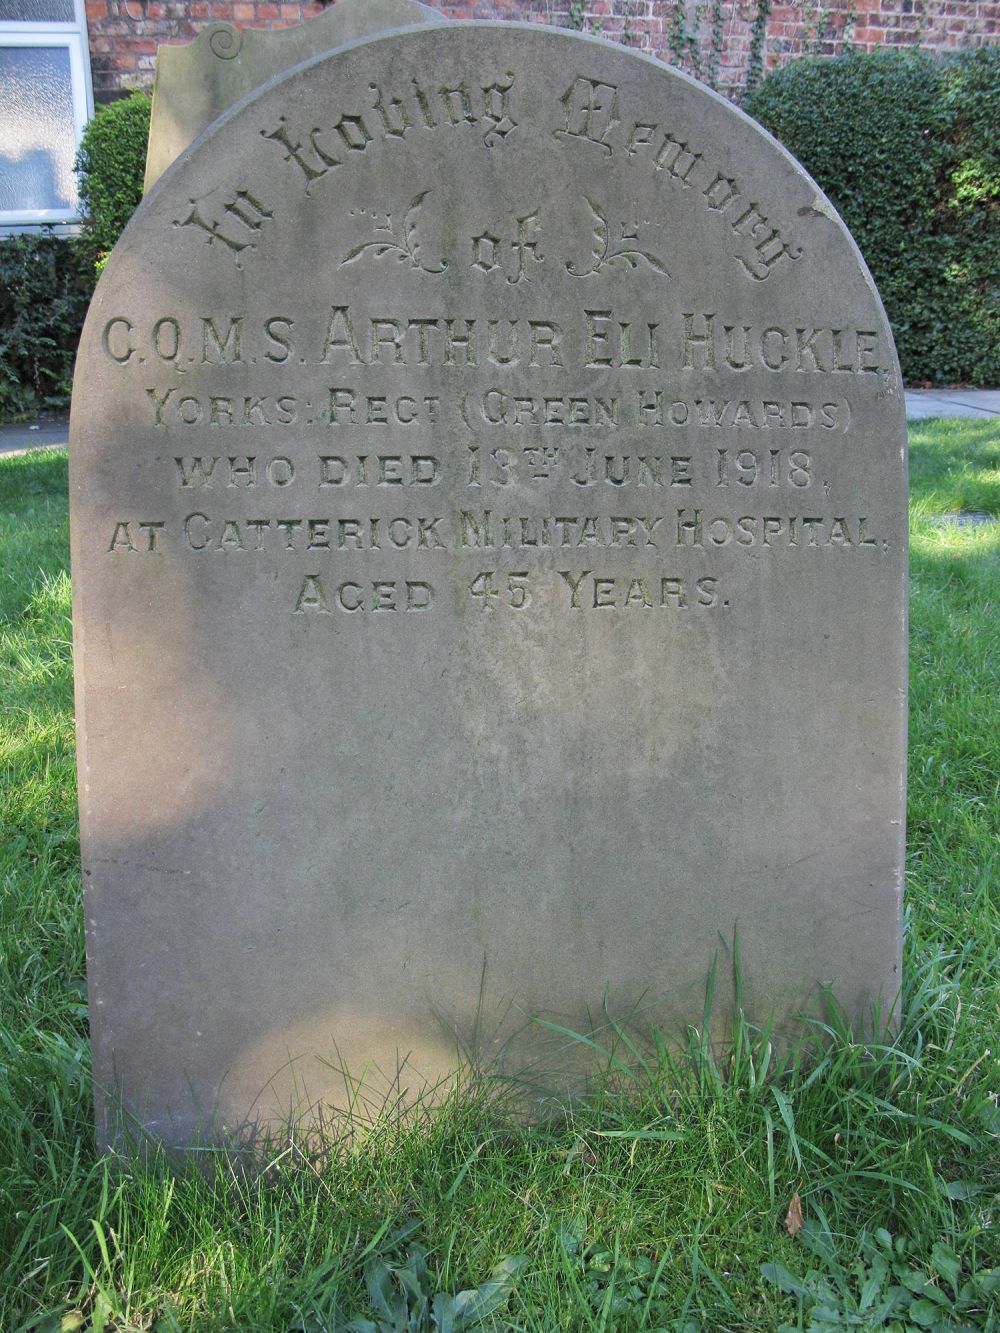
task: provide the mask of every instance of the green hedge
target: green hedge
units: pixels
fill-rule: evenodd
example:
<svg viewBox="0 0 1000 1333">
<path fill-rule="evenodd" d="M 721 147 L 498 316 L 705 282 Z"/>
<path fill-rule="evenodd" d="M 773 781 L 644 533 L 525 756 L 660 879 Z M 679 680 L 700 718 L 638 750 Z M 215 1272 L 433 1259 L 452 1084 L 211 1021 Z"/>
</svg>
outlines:
<svg viewBox="0 0 1000 1333">
<path fill-rule="evenodd" d="M 147 94 L 135 92 L 129 97 L 114 102 L 100 109 L 85 129 L 76 163 L 83 220 L 82 246 L 99 266 L 113 247 L 142 197 L 152 98 Z"/>
<path fill-rule="evenodd" d="M 37 234 L 16 236 L 0 241 L 0 421 L 23 419 L 41 411 L 64 408 L 69 401 L 74 355 L 95 280 L 93 263 L 72 239 Z"/>
<path fill-rule="evenodd" d="M 1000 384 L 1000 48 L 981 48 L 941 62 L 920 51 L 801 60 L 770 75 L 746 103 L 746 109 L 790 149 L 830 197 L 856 238 L 882 295 L 894 331 L 904 376 L 908 382 Z"/>
</svg>

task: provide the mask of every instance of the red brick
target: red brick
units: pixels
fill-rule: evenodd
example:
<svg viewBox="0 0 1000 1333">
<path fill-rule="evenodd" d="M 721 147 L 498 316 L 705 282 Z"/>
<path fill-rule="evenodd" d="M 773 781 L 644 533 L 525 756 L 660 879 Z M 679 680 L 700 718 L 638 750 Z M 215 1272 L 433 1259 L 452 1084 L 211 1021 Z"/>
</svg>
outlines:
<svg viewBox="0 0 1000 1333">
<path fill-rule="evenodd" d="M 140 43 L 187 41 L 209 21 L 229 20 L 243 26 L 280 28 L 301 23 L 324 11 L 320 4 L 277 0 L 147 0 L 144 17 L 138 24 L 123 17 L 118 0 L 85 0 L 92 41 L 95 87 L 121 87 L 128 70 L 128 82 L 149 82 L 146 71 L 152 56 Z M 827 0 L 827 20 L 818 42 L 823 54 L 913 46 L 923 25 L 923 45 L 930 50 L 997 43 L 1000 24 L 1000 3 L 969 0 L 913 0 L 911 12 L 904 12 L 904 0 L 860 0 L 852 32 L 846 28 L 850 0 Z M 768 21 L 764 52 L 767 69 L 790 63 L 817 44 L 814 21 L 820 8 L 779 0 Z M 430 0 L 452 19 L 495 16 L 567 25 L 567 0 Z M 736 0 L 725 8 L 724 45 L 717 78 L 723 91 L 732 92 L 745 82 L 751 22 L 757 11 L 757 0 Z M 634 37 L 633 48 L 670 60 L 666 31 L 677 0 L 629 0 L 630 27 Z M 621 39 L 623 12 L 621 0 L 586 0 L 588 15 L 611 40 Z M 711 25 L 703 17 L 696 31 L 703 58 L 707 56 Z M 688 5 L 689 25 L 693 17 L 693 5 Z M 814 25 L 807 34 L 805 17 Z"/>
</svg>

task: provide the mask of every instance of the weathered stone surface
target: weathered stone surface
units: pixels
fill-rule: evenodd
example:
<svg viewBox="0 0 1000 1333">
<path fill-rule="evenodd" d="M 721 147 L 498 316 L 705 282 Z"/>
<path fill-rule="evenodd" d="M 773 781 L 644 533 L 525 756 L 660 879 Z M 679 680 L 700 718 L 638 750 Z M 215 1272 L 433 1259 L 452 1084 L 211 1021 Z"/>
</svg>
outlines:
<svg viewBox="0 0 1000 1333">
<path fill-rule="evenodd" d="M 262 30 L 219 23 L 203 29 L 195 41 L 181 45 L 161 45 L 158 50 L 144 188 L 147 192 L 170 164 L 223 112 L 272 78 L 313 57 L 358 39 L 386 30 L 424 23 L 444 23 L 441 13 L 415 0 L 342 0 L 309 22 L 285 29 Z"/>
<path fill-rule="evenodd" d="M 534 26 L 458 24 L 363 42 L 296 69 L 222 120 L 148 195 L 102 277 L 83 339 L 72 414 L 71 479 L 82 830 L 100 1140 L 113 1140 L 116 1096 L 141 1126 L 173 1143 L 289 1114 L 338 1091 L 337 1063 L 416 1086 L 454 1067 L 456 1040 L 508 1063 L 554 1058 L 538 1025 L 503 1043 L 531 1015 L 583 1030 L 609 1014 L 667 1026 L 698 1020 L 711 959 L 739 924 L 749 1012 L 791 1024 L 828 983 L 855 1016 L 898 991 L 905 701 L 905 443 L 901 386 L 887 323 L 858 253 L 825 199 L 780 148 L 730 105 L 675 72 L 612 45 Z"/>
</svg>

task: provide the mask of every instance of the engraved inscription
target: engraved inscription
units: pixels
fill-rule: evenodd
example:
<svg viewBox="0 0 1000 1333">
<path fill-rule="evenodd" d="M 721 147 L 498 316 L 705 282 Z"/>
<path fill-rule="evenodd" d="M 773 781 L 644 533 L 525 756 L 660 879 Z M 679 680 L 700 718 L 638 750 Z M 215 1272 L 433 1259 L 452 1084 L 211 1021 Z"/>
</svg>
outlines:
<svg viewBox="0 0 1000 1333">
<path fill-rule="evenodd" d="M 142 384 L 150 426 L 193 443 L 164 457 L 173 490 L 194 500 L 178 517 L 115 519 L 104 549 L 117 556 L 178 554 L 238 569 L 244 562 L 276 562 L 292 576 L 281 580 L 286 613 L 338 623 L 344 616 L 425 613 L 464 596 L 486 613 L 684 611 L 729 614 L 743 602 L 738 569 L 757 578 L 760 560 L 877 559 L 891 548 L 877 521 L 837 503 L 826 476 L 832 459 L 820 442 L 850 430 L 850 399 L 824 388 L 888 373 L 877 332 L 806 321 L 748 322 L 710 311 L 667 311 L 659 322 L 607 307 L 561 307 L 559 322 L 528 302 L 515 317 L 488 317 L 470 300 L 463 313 L 368 309 L 356 303 L 252 314 L 244 308 L 186 314 L 114 313 L 102 325 L 101 354 L 122 374 L 159 367 L 159 382 Z M 511 215 L 511 227 L 474 238 L 479 267 L 530 294 L 532 265 L 540 264 L 540 209 Z M 398 232 L 388 217 L 378 226 L 390 239 L 368 239 L 346 253 L 342 266 L 369 253 L 420 267 L 419 213 L 428 191 L 414 195 Z M 640 261 L 614 251 L 638 231 L 622 224 L 617 242 L 605 226 L 593 272 L 619 257 L 633 271 Z M 448 371 L 453 389 L 423 393 L 422 377 Z M 254 447 L 211 446 L 234 431 L 253 431 Z M 297 366 L 283 393 L 254 380 Z M 740 390 L 765 378 L 783 389 L 773 397 Z M 252 392 L 223 391 L 225 377 L 240 372 Z M 818 393 L 795 393 L 803 383 L 825 386 Z M 588 564 L 577 568 L 558 562 L 574 555 Z M 567 280 L 589 274 L 566 263 Z M 593 563 L 614 554 L 619 567 Z M 391 568 L 405 557 L 405 575 Z"/>
<path fill-rule="evenodd" d="M 699 226 L 756 283 L 800 258 L 800 248 L 749 194 L 736 168 L 724 171 L 690 130 L 634 115 L 628 89 L 580 72 L 558 97 L 558 120 L 546 122 L 559 151 L 632 172 L 661 191 L 660 201 L 601 194 L 599 180 L 559 193 L 524 187 L 512 152 L 508 194 L 456 194 L 446 176 L 404 171 L 404 156 L 438 132 L 458 160 L 503 146 L 521 124 L 514 73 L 493 78 L 468 77 L 368 84 L 366 96 L 331 113 L 284 109 L 254 132 L 274 174 L 301 188 L 298 207 L 320 209 L 316 187 L 336 172 L 377 170 L 340 214 L 328 264 L 308 302 L 283 296 L 262 308 L 245 292 L 222 308 L 112 309 L 101 328 L 100 351 L 114 374 L 133 375 L 153 435 L 172 441 L 160 456 L 181 509 L 153 520 L 117 519 L 102 541 L 115 556 L 175 555 L 232 568 L 275 561 L 286 613 L 335 622 L 360 613 L 396 624 L 464 598 L 486 613 L 681 611 L 731 613 L 765 561 L 876 560 L 891 548 L 880 522 L 843 501 L 841 449 L 852 449 L 853 396 L 873 378 L 891 388 L 894 362 L 877 328 L 822 317 L 808 305 L 761 319 L 753 302 L 723 282 L 724 302 L 647 299 L 625 279 L 645 278 L 649 291 L 691 290 L 677 261 L 676 208 L 700 210 Z M 239 187 L 215 213 L 196 198 L 174 226 L 241 261 L 275 224 L 270 189 Z M 397 293 L 376 284 L 395 271 L 405 275 Z"/>
<path fill-rule="evenodd" d="M 160 549 L 157 543 L 158 534 L 166 527 L 165 521 L 126 521 L 116 521 L 107 550 L 109 553 L 124 552 L 137 553 L 141 551 L 148 553 L 157 553 Z"/>
<path fill-rule="evenodd" d="M 536 208 L 530 212 L 514 218 L 512 238 L 504 239 L 490 231 L 485 231 L 472 237 L 472 269 L 488 274 L 497 270 L 504 270 L 508 284 L 513 285 L 530 280 L 530 266 L 543 263 L 543 256 L 539 250 L 540 226 L 540 209 Z"/>
<path fill-rule="evenodd" d="M 781 227 L 772 225 L 758 203 L 750 200 L 738 178 L 727 176 L 713 167 L 704 153 L 657 122 L 633 121 L 629 129 L 618 113 L 618 86 L 578 74 L 559 99 L 564 111 L 564 124 L 553 131 L 554 137 L 596 145 L 610 157 L 622 150 L 629 161 L 649 166 L 668 181 L 695 192 L 707 212 L 722 217 L 731 236 L 740 243 L 735 259 L 747 277 L 756 282 L 765 282 L 784 260 L 795 261 L 802 257 L 802 249 L 783 233 Z"/>
<path fill-rule="evenodd" d="M 704 152 L 657 122 L 621 118 L 618 86 L 579 74 L 559 98 L 563 123 L 551 131 L 558 141 L 591 143 L 610 157 L 622 152 L 629 163 L 650 167 L 657 177 L 691 191 L 709 214 L 719 216 L 737 245 L 736 262 L 751 281 L 765 282 L 783 261 L 799 261 L 803 252 L 747 193 L 739 179 L 712 167 Z M 365 153 L 374 144 L 400 144 L 412 132 L 420 133 L 445 127 L 475 127 L 488 150 L 504 143 L 517 127 L 510 100 L 516 77 L 509 70 L 504 78 L 477 85 L 466 79 L 428 89 L 414 79 L 409 88 L 390 92 L 369 84 L 372 106 L 342 112 L 326 125 L 293 128 L 284 114 L 257 133 L 281 150 L 282 161 L 294 167 L 308 197 L 316 183 Z M 219 242 L 240 264 L 243 252 L 255 248 L 253 235 L 275 212 L 241 186 L 225 206 L 222 220 L 206 219 L 193 198 L 189 215 L 174 226 L 201 228 L 210 243 Z M 616 260 L 634 268 L 643 263 L 665 276 L 669 273 L 660 256 L 638 244 L 638 232 L 632 224 L 618 220 L 614 225 L 620 235 L 613 238 L 607 213 L 588 199 L 595 223 L 593 254 L 588 264 L 569 258 L 564 265 L 575 277 L 591 276 Z M 364 253 L 390 256 L 428 273 L 443 273 L 449 264 L 446 257 L 427 265 L 417 260 L 406 218 L 396 232 L 388 210 L 375 215 L 379 220 L 375 230 L 386 233 L 356 247 L 341 262 L 347 264 Z M 475 233 L 472 265 L 488 272 L 495 264 L 482 251 L 502 242 L 498 230 L 491 228 Z M 529 276 L 526 260 L 538 238 L 529 231 L 518 234 L 520 250 L 514 284 Z M 537 217 L 537 210 L 517 217 L 522 228 Z"/>
<path fill-rule="evenodd" d="M 597 610 L 663 609 L 684 610 L 692 608 L 704 610 L 728 607 L 729 603 L 720 600 L 718 590 L 719 578 L 704 576 L 691 580 L 675 576 L 663 576 L 623 578 L 618 576 L 592 574 L 589 569 L 578 574 L 560 569 L 559 573 L 569 589 L 569 607 L 574 610 L 592 609 Z"/>
<path fill-rule="evenodd" d="M 585 140 L 600 147 L 609 157 L 614 151 L 607 138 L 613 128 L 618 125 L 617 109 L 618 91 L 617 86 L 579 74 L 559 98 L 565 112 L 565 123 L 553 131 L 554 136 Z"/>
<path fill-rule="evenodd" d="M 712 311 L 665 311 L 654 320 L 614 306 L 568 306 L 554 318 L 551 299 L 530 299 L 503 316 L 470 300 L 460 311 L 436 309 L 365 308 L 356 303 L 328 304 L 319 294 L 314 307 L 250 316 L 244 309 L 199 315 L 118 313 L 106 320 L 101 335 L 102 354 L 115 366 L 132 369 L 148 364 L 189 372 L 198 365 L 290 364 L 317 366 L 493 367 L 507 371 L 565 366 L 569 370 L 615 369 L 678 372 L 666 387 L 646 382 L 640 392 L 660 397 L 642 408 L 644 418 L 654 411 L 659 425 L 669 418 L 670 390 L 710 388 L 711 394 L 684 401 L 751 401 L 736 382 L 761 371 L 789 383 L 789 377 L 827 377 L 832 383 L 878 376 L 889 389 L 894 374 L 884 341 L 876 330 L 790 319 L 783 323 L 750 323 Z M 483 231 L 470 240 L 471 270 L 500 277 L 504 288 L 527 285 L 544 258 L 535 229 L 539 211 L 515 218 L 516 229 L 504 237 Z M 425 263 L 415 236 L 409 247 L 370 238 L 348 253 L 352 262 L 364 252 L 393 255 L 398 262 L 436 274 L 446 257 Z M 636 268 L 640 260 L 609 254 L 600 265 L 621 257 L 623 267 Z M 591 276 L 585 264 L 571 276 Z M 839 415 L 849 418 L 849 407 L 841 402 Z M 166 389 L 150 386 L 161 401 Z M 505 394 L 512 390 L 508 383 L 496 386 Z M 574 260 L 559 266 L 568 273 Z"/>
<path fill-rule="evenodd" d="M 190 199 L 191 208 L 186 218 L 174 222 L 175 227 L 194 227 L 204 232 L 207 243 L 211 245 L 218 242 L 233 256 L 239 266 L 242 253 L 256 246 L 256 234 L 260 232 L 264 224 L 273 221 L 273 211 L 248 191 L 242 188 L 236 190 L 234 197 L 223 206 L 222 220 L 207 220 L 202 216 L 196 199 Z"/>
<path fill-rule="evenodd" d="M 683 368 L 702 370 L 720 367 L 738 371 L 760 368 L 775 372 L 791 369 L 796 373 L 857 374 L 879 373 L 883 363 L 878 333 L 874 330 L 804 327 L 763 326 L 727 324 L 717 319 L 714 313 L 684 313 Z"/>
<path fill-rule="evenodd" d="M 301 574 L 285 606 L 296 615 L 431 610 L 442 582 L 489 610 L 552 606 L 591 612 L 647 610 L 728 611 L 741 600 L 726 574 L 702 567 L 643 567 L 671 550 L 690 562 L 727 549 L 739 558 L 799 559 L 827 551 L 863 558 L 888 552 L 890 544 L 870 517 L 834 508 L 815 445 L 825 432 L 848 428 L 847 400 L 671 397 L 665 389 L 643 386 L 605 394 L 516 392 L 495 385 L 444 400 L 437 394 L 362 392 L 360 386 L 328 382 L 312 396 L 198 393 L 192 376 L 230 371 L 249 361 L 244 316 L 202 314 L 194 327 L 171 315 L 148 323 L 148 341 L 163 364 L 185 370 L 181 383 L 145 389 L 155 426 L 200 434 L 229 426 L 267 431 L 311 425 L 312 451 L 179 452 L 169 457 L 175 489 L 200 496 L 181 519 L 117 519 L 106 540 L 107 553 L 132 557 L 177 552 L 236 560 L 350 559 L 338 580 L 322 570 Z M 739 347 L 726 339 L 733 328 L 687 314 L 673 346 L 673 376 L 744 372 L 862 376 L 873 370 L 877 349 L 868 332 L 798 327 L 795 337 L 774 327 L 741 326 Z M 359 366 L 446 365 L 477 371 L 476 318 L 422 322 L 372 319 L 366 338 L 344 306 L 333 310 L 322 350 Z M 656 361 L 661 339 L 651 324 L 638 358 L 630 321 L 615 319 L 611 310 L 587 310 L 579 328 L 537 338 L 523 371 L 542 358 L 550 371 L 584 376 Z M 147 335 L 134 317 L 114 316 L 103 327 L 103 352 L 117 366 L 130 365 Z M 609 569 L 555 570 L 547 564 L 557 553 L 619 552 L 641 563 L 627 576 Z M 355 561 L 384 561 L 402 553 L 435 566 L 427 579 L 353 577 Z M 276 366 L 283 364 L 303 315 L 291 312 L 259 322 Z M 511 569 L 439 567 L 445 552 L 519 555 L 529 563 Z M 399 450 L 375 444 L 399 431 L 442 431 L 441 447 Z M 336 506 L 317 510 L 292 500 L 282 511 L 249 507 L 250 497 L 326 495 Z M 747 446 L 744 432 L 766 430 L 802 433 L 807 446 Z M 377 498 L 440 493 L 446 497 L 432 508 L 382 507 Z M 624 497 L 610 512 L 564 503 L 571 496 Z M 815 491 L 826 498 L 810 509 L 764 498 Z M 523 487 L 552 492 L 550 508 L 520 508 Z M 344 433 L 352 447 L 322 445 L 328 432 Z M 435 357 L 427 340 L 438 324 L 444 337 Z M 473 436 L 458 449 L 453 432 L 459 422 Z M 455 505 L 456 487 L 484 499 Z M 685 497 L 675 509 L 660 507 L 671 492 Z M 731 509 L 710 500 L 712 494 L 736 502 Z M 325 405 L 312 416 L 304 415 L 310 401 Z M 575 370 L 554 353 L 573 354 Z"/>
<path fill-rule="evenodd" d="M 877 535 L 868 516 L 705 513 L 701 508 L 681 508 L 672 514 L 624 515 L 537 515 L 495 514 L 491 509 L 462 510 L 446 515 L 400 515 L 393 517 L 217 517 L 200 510 L 192 511 L 176 526 L 164 520 L 122 520 L 114 523 L 106 552 L 160 553 L 170 544 L 195 552 L 232 550 L 250 552 L 362 551 L 523 550 L 658 548 L 673 546 L 688 548 L 735 546 L 866 549 L 885 553 L 889 545 Z"/>
<path fill-rule="evenodd" d="M 409 134 L 447 127 L 475 127 L 485 148 L 493 149 L 505 143 L 517 127 L 512 100 L 516 75 L 510 72 L 479 87 L 465 80 L 428 88 L 415 79 L 401 89 L 386 90 L 374 83 L 368 85 L 373 105 L 342 113 L 329 124 L 305 130 L 291 127 L 286 116 L 279 116 L 275 124 L 259 130 L 260 137 L 282 149 L 282 161 L 294 165 L 308 195 L 313 185 L 344 164 L 352 155 L 363 154 L 375 142 L 403 142 Z"/>
<path fill-rule="evenodd" d="M 321 574 L 309 574 L 304 577 L 292 614 L 315 613 L 329 615 L 338 611 L 347 613 L 368 612 L 375 614 L 382 612 L 420 612 L 429 610 L 433 604 L 434 590 L 430 584 L 420 581 L 377 580 L 365 585 L 348 579 L 336 585 L 325 584 Z"/>
</svg>

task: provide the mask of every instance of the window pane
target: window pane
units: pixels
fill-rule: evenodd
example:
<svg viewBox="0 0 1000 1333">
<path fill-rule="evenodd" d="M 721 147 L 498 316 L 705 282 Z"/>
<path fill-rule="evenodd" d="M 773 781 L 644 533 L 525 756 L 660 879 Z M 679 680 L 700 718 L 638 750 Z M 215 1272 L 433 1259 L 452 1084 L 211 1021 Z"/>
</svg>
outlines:
<svg viewBox="0 0 1000 1333">
<path fill-rule="evenodd" d="M 60 22 L 71 23 L 75 22 L 74 5 L 73 0 L 0 0 L 0 22 Z"/>
<path fill-rule="evenodd" d="M 75 208 L 76 188 L 73 167 L 76 145 L 69 50 L 65 47 L 0 47 L 0 211 Z"/>
</svg>

